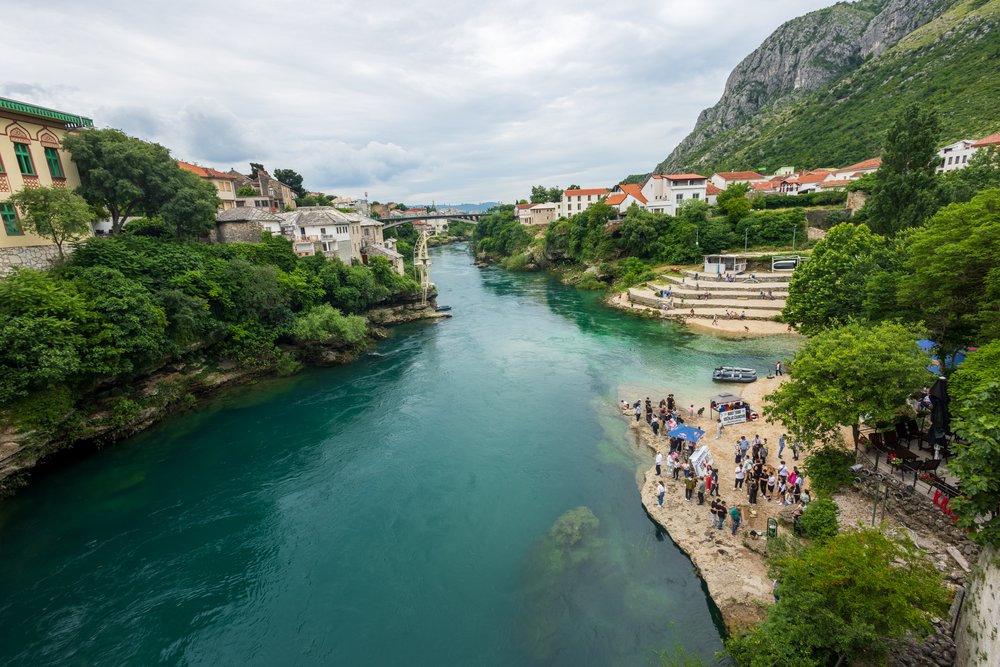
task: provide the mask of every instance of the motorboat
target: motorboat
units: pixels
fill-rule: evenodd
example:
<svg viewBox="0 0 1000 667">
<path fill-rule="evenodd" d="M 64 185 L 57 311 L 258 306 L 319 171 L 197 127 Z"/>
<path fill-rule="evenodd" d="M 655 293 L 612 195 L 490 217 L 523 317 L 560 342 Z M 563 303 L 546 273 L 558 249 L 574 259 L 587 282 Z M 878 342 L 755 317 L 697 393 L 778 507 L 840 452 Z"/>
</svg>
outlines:
<svg viewBox="0 0 1000 667">
<path fill-rule="evenodd" d="M 757 380 L 757 373 L 756 369 L 732 367 L 718 367 L 714 369 L 712 379 L 719 382 L 751 383 Z"/>
<path fill-rule="evenodd" d="M 447 305 L 443 305 L 435 307 L 435 311 L 438 312 L 446 312 L 451 310 L 453 306 Z"/>
</svg>

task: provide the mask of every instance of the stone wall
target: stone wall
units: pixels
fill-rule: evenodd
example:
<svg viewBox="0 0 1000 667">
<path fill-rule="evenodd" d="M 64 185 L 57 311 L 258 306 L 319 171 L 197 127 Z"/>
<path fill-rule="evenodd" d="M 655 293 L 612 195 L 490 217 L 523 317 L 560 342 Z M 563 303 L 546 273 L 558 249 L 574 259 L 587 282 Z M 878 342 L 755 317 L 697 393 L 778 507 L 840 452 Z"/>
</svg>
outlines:
<svg viewBox="0 0 1000 667">
<path fill-rule="evenodd" d="M 261 224 L 255 221 L 233 221 L 229 222 L 217 222 L 215 239 L 221 243 L 257 243 L 261 241 L 262 234 L 264 230 Z"/>
<path fill-rule="evenodd" d="M 51 268 L 59 259 L 59 253 L 55 245 L 48 245 L 44 246 L 32 246 L 0 248 L 0 278 L 6 277 L 16 269 L 22 268 L 41 269 Z M 63 250 L 68 256 L 72 251 L 72 247 L 67 245 Z"/>
<path fill-rule="evenodd" d="M 852 215 L 862 208 L 865 204 L 868 197 L 868 194 L 862 191 L 856 191 L 852 192 L 848 192 L 848 196 L 846 204 L 846 208 L 850 211 Z"/>
<path fill-rule="evenodd" d="M 955 637 L 957 652 L 956 665 L 980 667 L 994 666 L 1000 664 L 1000 637 L 997 632 L 1000 621 L 1000 552 L 994 548 L 983 549 L 979 562 L 967 579 L 967 593 Z"/>
</svg>

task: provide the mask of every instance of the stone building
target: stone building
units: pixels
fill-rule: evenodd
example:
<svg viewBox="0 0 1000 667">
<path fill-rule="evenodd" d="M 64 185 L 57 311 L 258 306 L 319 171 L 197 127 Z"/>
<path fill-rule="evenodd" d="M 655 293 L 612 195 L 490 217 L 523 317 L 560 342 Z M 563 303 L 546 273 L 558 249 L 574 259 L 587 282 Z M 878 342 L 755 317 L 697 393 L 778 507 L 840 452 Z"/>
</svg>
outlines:
<svg viewBox="0 0 1000 667">
<path fill-rule="evenodd" d="M 216 229 L 209 235 L 212 241 L 222 243 L 247 243 L 260 242 L 263 231 L 281 234 L 280 226 L 281 220 L 277 215 L 265 210 L 257 208 L 238 207 L 224 210 L 216 215 Z"/>
<path fill-rule="evenodd" d="M 74 189 L 80 185 L 79 174 L 70 154 L 62 148 L 61 142 L 68 132 L 93 125 L 92 119 L 0 97 L 0 220 L 0 278 L 19 267 L 46 268 L 58 258 L 58 251 L 51 240 L 28 233 L 21 227 L 20 214 L 8 200 L 14 194 L 24 189 L 50 187 Z"/>
</svg>

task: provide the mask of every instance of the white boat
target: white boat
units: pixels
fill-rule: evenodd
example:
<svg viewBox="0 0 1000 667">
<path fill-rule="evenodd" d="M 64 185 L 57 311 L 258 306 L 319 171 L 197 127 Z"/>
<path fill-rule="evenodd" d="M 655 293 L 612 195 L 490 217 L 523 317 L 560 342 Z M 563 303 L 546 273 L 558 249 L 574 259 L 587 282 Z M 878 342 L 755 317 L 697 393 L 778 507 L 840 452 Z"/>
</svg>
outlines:
<svg viewBox="0 0 1000 667">
<path fill-rule="evenodd" d="M 751 383 L 757 380 L 757 372 L 755 369 L 731 367 L 716 367 L 713 372 L 713 380 L 721 382 Z"/>
</svg>

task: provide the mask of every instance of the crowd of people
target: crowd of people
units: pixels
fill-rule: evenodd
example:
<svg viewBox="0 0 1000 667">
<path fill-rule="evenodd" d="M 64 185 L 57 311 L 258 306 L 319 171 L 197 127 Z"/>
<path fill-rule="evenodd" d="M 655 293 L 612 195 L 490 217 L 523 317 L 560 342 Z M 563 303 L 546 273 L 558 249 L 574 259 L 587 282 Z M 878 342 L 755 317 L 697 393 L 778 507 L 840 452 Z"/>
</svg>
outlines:
<svg viewBox="0 0 1000 667">
<path fill-rule="evenodd" d="M 798 460 L 798 446 L 785 434 L 779 436 L 777 456 L 771 456 L 767 439 L 755 434 L 752 438 L 742 435 L 733 446 L 734 479 L 732 492 L 724 499 L 720 483 L 718 466 L 713 462 L 708 466 L 702 461 L 697 464 L 692 459 L 698 445 L 692 440 L 669 436 L 670 431 L 685 422 L 679 413 L 676 399 L 671 393 L 655 409 L 650 398 L 630 404 L 623 399 L 621 407 L 624 413 L 634 414 L 637 422 L 645 418 L 657 441 L 665 435 L 669 437 L 669 447 L 658 447 L 654 457 L 655 474 L 657 478 L 655 495 L 659 506 L 663 508 L 668 484 L 679 483 L 683 489 L 685 502 L 703 506 L 708 502 L 710 525 L 721 531 L 728 520 L 731 533 L 736 535 L 744 521 L 742 506 L 755 506 L 764 502 L 795 507 L 792 518 L 796 521 L 812 498 L 803 474 L 795 464 L 789 465 L 783 457 L 786 447 L 793 453 L 793 462 Z M 692 404 L 688 409 L 689 418 L 694 416 L 695 410 Z M 703 415 L 704 407 L 696 413 Z"/>
</svg>

